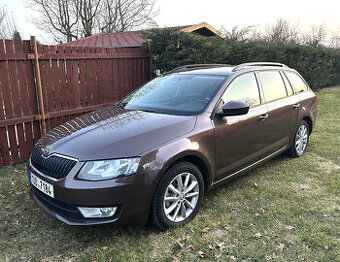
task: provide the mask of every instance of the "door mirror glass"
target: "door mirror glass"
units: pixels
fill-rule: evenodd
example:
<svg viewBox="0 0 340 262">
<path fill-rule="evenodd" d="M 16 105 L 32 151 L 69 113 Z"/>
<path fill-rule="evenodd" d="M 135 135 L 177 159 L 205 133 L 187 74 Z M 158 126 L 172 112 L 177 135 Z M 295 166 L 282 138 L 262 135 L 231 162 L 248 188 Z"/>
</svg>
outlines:
<svg viewBox="0 0 340 262">
<path fill-rule="evenodd" d="M 243 102 L 239 101 L 231 101 L 226 104 L 222 106 L 222 111 L 218 113 L 218 115 L 223 116 L 230 116 L 243 115 L 248 113 L 249 109 L 249 105 Z"/>
</svg>

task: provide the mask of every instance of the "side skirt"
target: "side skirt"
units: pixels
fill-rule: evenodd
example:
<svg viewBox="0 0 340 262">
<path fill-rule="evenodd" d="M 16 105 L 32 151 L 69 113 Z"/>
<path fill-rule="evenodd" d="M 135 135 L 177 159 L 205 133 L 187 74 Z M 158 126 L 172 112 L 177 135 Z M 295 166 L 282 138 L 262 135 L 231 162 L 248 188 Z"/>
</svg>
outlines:
<svg viewBox="0 0 340 262">
<path fill-rule="evenodd" d="M 261 159 L 253 163 L 248 166 L 241 169 L 217 181 L 213 182 L 211 186 L 209 187 L 211 188 L 215 187 L 245 172 L 250 169 L 254 168 L 259 165 L 263 163 L 268 161 L 274 157 L 285 151 L 288 148 L 285 146 L 280 149 Z"/>
</svg>

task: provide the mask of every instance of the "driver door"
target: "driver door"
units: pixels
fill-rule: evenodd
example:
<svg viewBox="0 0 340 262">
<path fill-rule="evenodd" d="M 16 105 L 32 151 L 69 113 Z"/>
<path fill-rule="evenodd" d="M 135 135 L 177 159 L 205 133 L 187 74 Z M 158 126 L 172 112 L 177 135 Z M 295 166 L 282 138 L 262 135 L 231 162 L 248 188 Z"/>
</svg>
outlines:
<svg viewBox="0 0 340 262">
<path fill-rule="evenodd" d="M 254 73 L 246 73 L 235 78 L 229 85 L 222 96 L 218 111 L 221 111 L 222 105 L 232 101 L 242 101 L 250 106 L 249 112 L 243 115 L 229 116 L 216 116 L 213 120 L 215 128 L 216 167 L 216 181 L 234 173 L 263 157 L 266 153 L 266 148 L 268 145 L 266 118 L 268 115 L 268 110 L 266 105 L 261 104 L 261 98 L 256 78 Z"/>
</svg>

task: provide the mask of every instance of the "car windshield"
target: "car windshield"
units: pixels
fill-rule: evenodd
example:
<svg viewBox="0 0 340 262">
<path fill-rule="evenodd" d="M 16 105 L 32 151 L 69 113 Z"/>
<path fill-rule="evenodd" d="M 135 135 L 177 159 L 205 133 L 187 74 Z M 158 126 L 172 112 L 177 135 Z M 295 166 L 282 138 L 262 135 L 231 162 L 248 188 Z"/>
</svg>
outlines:
<svg viewBox="0 0 340 262">
<path fill-rule="evenodd" d="M 191 115 L 197 114 L 203 111 L 213 97 L 225 78 L 225 76 L 204 75 L 184 74 L 172 74 L 174 75 L 162 76 L 157 78 L 147 83 L 129 95 L 121 101 L 120 105 L 127 109 L 135 110 L 148 111 L 160 113 L 174 114 Z"/>
</svg>

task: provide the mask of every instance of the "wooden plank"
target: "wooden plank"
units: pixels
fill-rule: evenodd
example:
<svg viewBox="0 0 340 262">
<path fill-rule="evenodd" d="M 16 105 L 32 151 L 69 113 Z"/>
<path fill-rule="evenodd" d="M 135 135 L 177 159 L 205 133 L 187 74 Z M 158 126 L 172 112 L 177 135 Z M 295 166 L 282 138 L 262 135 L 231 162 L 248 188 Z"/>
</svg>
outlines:
<svg viewBox="0 0 340 262">
<path fill-rule="evenodd" d="M 119 101 L 119 86 L 118 69 L 118 59 L 113 59 L 113 97 L 114 101 Z"/>
<path fill-rule="evenodd" d="M 74 53 L 64 52 L 66 53 L 58 54 L 46 54 L 42 57 L 38 59 L 40 59 L 44 60 L 45 59 L 49 60 L 50 59 L 67 59 L 71 60 L 76 59 L 76 60 L 83 59 L 103 59 L 122 58 L 143 57 L 149 57 L 149 55 L 144 53 L 144 52 L 133 53 L 129 53 L 125 52 L 113 53 L 98 52 L 98 53 L 94 52 L 86 53 Z"/>
<path fill-rule="evenodd" d="M 74 92 L 73 85 L 73 77 L 72 75 L 73 71 L 73 67 L 72 60 L 68 59 L 67 59 L 65 63 L 66 65 L 66 88 L 68 95 L 67 107 L 66 108 L 70 109 L 75 108 Z M 70 53 L 71 52 L 71 48 L 69 47 L 65 47 L 65 51 L 66 53 Z"/>
<path fill-rule="evenodd" d="M 107 80 L 107 93 L 108 98 L 107 102 L 113 102 L 115 101 L 113 97 L 113 60 L 115 59 L 107 59 L 107 66 L 106 64 L 107 70 L 107 74 L 106 72 Z M 111 47 L 110 49 L 106 49 L 107 52 L 112 53 L 113 51 L 113 49 Z"/>
<path fill-rule="evenodd" d="M 48 95 L 47 80 L 48 62 L 50 61 L 46 60 L 39 60 L 39 65 L 41 81 L 42 91 L 43 98 L 44 104 L 43 102 L 44 108 L 44 112 L 48 112 L 49 111 L 48 106 Z M 45 51 L 43 46 L 39 44 L 39 46 L 37 43 L 37 50 L 39 54 L 43 54 L 44 52 Z M 46 125 L 46 131 L 50 130 L 50 121 L 45 121 Z M 40 112 L 38 113 L 42 113 L 41 109 L 39 110 Z M 37 78 L 37 71 L 36 73 L 36 80 Z M 42 125 L 42 129 L 44 129 L 43 126 L 43 122 Z M 40 109 L 40 105 L 39 103 L 39 107 Z"/>
<path fill-rule="evenodd" d="M 4 61 L 17 60 L 26 60 L 27 58 L 26 54 L 14 54 L 16 53 L 11 54 L 3 53 L 4 54 L 0 54 L 0 61 Z"/>
<path fill-rule="evenodd" d="M 85 60 L 81 60 L 79 61 L 79 65 L 80 83 L 80 94 L 81 106 L 84 107 L 88 105 L 87 103 L 86 90 L 86 80 L 85 74 L 86 76 L 85 64 Z M 81 51 L 82 52 L 84 52 L 83 48 Z"/>
<path fill-rule="evenodd" d="M 91 75 L 91 63 L 90 59 L 85 59 L 87 60 L 82 60 L 84 61 L 85 71 L 84 70 L 85 78 L 85 84 L 86 104 L 87 106 L 92 105 L 92 101 L 91 92 L 92 88 Z M 89 48 L 84 48 L 83 51 L 85 53 L 90 52 Z"/>
<path fill-rule="evenodd" d="M 17 78 L 14 76 L 16 68 L 15 67 L 15 61 L 8 61 L 8 67 L 4 70 L 6 70 L 6 74 L 5 78 L 7 79 L 7 87 L 2 86 L 4 94 L 5 105 L 6 111 L 6 118 L 9 119 L 16 117 L 14 116 L 20 117 L 20 110 L 18 106 L 21 103 L 17 101 L 19 96 L 17 84 Z M 14 163 L 18 163 L 20 160 L 18 149 L 18 143 L 16 137 L 16 131 L 15 126 L 10 126 L 12 127 L 8 127 L 8 132 L 10 144 L 10 148 L 12 160 Z M 13 40 L 5 40 L 6 53 L 13 54 Z M 8 71 L 8 76 L 7 74 Z"/>
<path fill-rule="evenodd" d="M 35 85 L 34 66 L 32 60 L 26 60 L 25 62 L 26 70 L 26 74 L 28 90 L 30 99 L 29 98 L 30 110 L 30 114 L 34 115 L 39 113 L 38 108 L 38 104 L 37 91 Z M 33 124 L 33 143 L 36 143 L 39 138 L 40 138 L 41 134 L 41 129 L 39 121 L 33 121 L 32 126 Z M 27 53 L 31 52 L 31 45 L 30 41 L 24 39 L 23 44 L 23 50 L 26 54 Z"/>
<path fill-rule="evenodd" d="M 103 72 L 102 63 L 102 59 L 98 58 L 99 59 L 96 59 L 97 64 L 96 71 L 97 78 L 96 87 L 97 94 L 96 99 L 96 104 L 98 104 L 102 103 L 103 97 L 102 93 L 103 89 Z M 100 54 L 102 52 L 102 48 L 96 48 L 96 53 Z"/>
<path fill-rule="evenodd" d="M 1 98 L 0 105 L 0 124 L 4 118 L 5 120 L 4 108 L 7 113 L 6 109 L 8 108 L 8 98 L 9 90 L 8 83 L 7 66 L 6 61 L 0 61 L 0 82 L 2 90 L 2 92 L 0 92 L 0 100 Z M 7 140 L 7 136 L 6 127 L 1 127 L 0 130 L 0 143 L 1 157 L 1 161 L 0 165 L 6 165 L 4 166 L 10 165 L 11 159 L 10 160 L 9 149 Z M 5 52 L 3 41 L 0 41 L 0 54 L 4 54 Z M 5 98 L 7 100 L 7 104 L 5 100 Z"/>
<path fill-rule="evenodd" d="M 51 61 L 49 60 L 45 60 L 44 62 L 45 78 L 45 82 L 43 85 L 43 90 L 46 90 L 46 95 L 47 99 L 45 100 L 44 101 L 46 105 L 46 114 L 48 114 L 55 111 L 55 97 L 53 88 L 53 75 L 51 65 Z M 50 119 L 47 121 L 47 125 L 49 128 L 49 130 L 55 126 L 55 119 Z M 50 50 L 49 51 L 49 46 L 43 45 L 42 48 L 44 55 L 49 54 Z"/>
<path fill-rule="evenodd" d="M 79 107 L 80 105 L 80 95 L 79 76 L 79 60 L 73 60 L 72 62 L 73 64 L 72 70 L 73 69 L 72 73 L 73 79 L 72 78 L 73 85 L 74 103 L 75 107 Z M 76 53 L 78 52 L 76 47 L 72 47 L 71 49 L 72 53 Z"/>
<path fill-rule="evenodd" d="M 110 60 L 108 59 L 102 59 L 103 75 L 103 103 L 106 103 L 110 101 L 110 86 L 109 82 L 110 80 L 109 63 Z M 104 48 L 106 49 L 103 49 L 103 52 L 108 53 L 109 53 L 108 49 Z"/>
<path fill-rule="evenodd" d="M 61 95 L 59 77 L 59 73 L 58 66 L 57 62 L 59 62 L 55 59 L 51 61 L 51 67 L 52 83 L 53 89 L 54 111 L 60 111 L 61 109 Z M 56 118 L 55 117 L 53 122 L 51 122 L 51 128 L 53 128 L 61 124 L 61 123 L 60 119 Z M 55 46 L 50 46 L 50 54 L 56 54 L 57 50 Z"/>
<path fill-rule="evenodd" d="M 64 59 L 60 59 L 59 62 L 59 67 L 58 74 L 60 82 L 61 104 L 61 109 L 68 109 L 68 95 L 66 70 L 66 64 Z M 58 46 L 57 49 L 58 53 L 62 54 L 64 51 L 64 47 L 62 47 Z"/>
<path fill-rule="evenodd" d="M 124 58 L 122 59 L 123 63 L 123 82 L 122 97 L 126 96 L 128 93 L 129 88 L 128 85 L 128 65 L 127 58 Z"/>
<path fill-rule="evenodd" d="M 29 97 L 30 99 L 29 91 L 27 83 L 25 63 L 26 62 L 18 60 L 17 63 L 18 72 L 19 78 L 19 82 L 21 93 L 22 116 L 28 116 L 31 114 L 30 110 Z M 29 122 L 25 122 L 24 125 L 25 140 L 23 145 L 20 145 L 21 156 L 22 160 L 24 160 L 28 158 L 30 154 L 31 150 L 33 146 L 33 135 L 32 124 Z M 18 40 L 14 40 L 15 52 L 18 53 L 24 53 L 23 50 L 23 45 L 22 41 Z"/>
<path fill-rule="evenodd" d="M 91 105 L 93 105 L 97 104 L 97 73 L 96 75 L 97 69 L 96 70 L 97 65 L 97 61 L 95 60 L 91 60 L 91 80 L 92 84 L 91 85 Z M 95 50 L 94 48 L 90 48 L 90 52 L 95 52 Z"/>
</svg>

